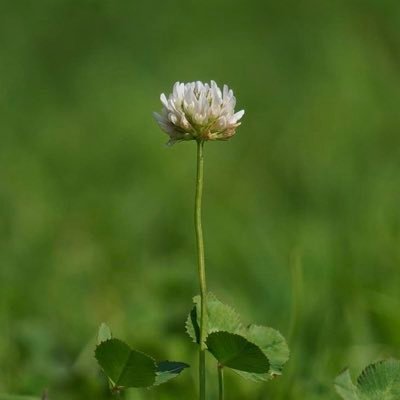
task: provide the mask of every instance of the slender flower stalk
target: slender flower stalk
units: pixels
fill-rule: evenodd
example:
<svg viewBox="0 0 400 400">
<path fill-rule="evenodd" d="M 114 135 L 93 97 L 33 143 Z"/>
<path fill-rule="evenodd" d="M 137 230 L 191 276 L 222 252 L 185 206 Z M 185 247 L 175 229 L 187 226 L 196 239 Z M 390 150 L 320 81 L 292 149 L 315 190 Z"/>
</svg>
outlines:
<svg viewBox="0 0 400 400">
<path fill-rule="evenodd" d="M 224 372 L 223 365 L 219 364 L 218 365 L 217 367 L 218 371 L 218 384 L 219 388 L 218 393 L 219 391 L 219 395 L 218 399 L 220 400 L 224 400 Z"/>
<path fill-rule="evenodd" d="M 204 160 L 203 155 L 204 141 L 197 141 L 197 170 L 196 183 L 195 206 L 195 213 L 194 217 L 198 260 L 198 271 L 200 287 L 201 306 L 200 325 L 200 336 L 199 359 L 199 376 L 200 400 L 206 400 L 206 374 L 205 351 L 206 351 L 204 342 L 207 334 L 207 327 L 206 298 L 207 292 L 205 266 L 204 245 L 202 226 L 202 203 L 203 181 Z"/>
<path fill-rule="evenodd" d="M 203 151 L 205 141 L 212 141 L 227 140 L 236 134 L 236 130 L 241 124 L 240 120 L 244 114 L 244 110 L 235 112 L 236 99 L 231 89 L 225 84 L 221 90 L 214 81 L 207 83 L 198 81 L 186 83 L 176 82 L 173 87 L 173 92 L 167 97 L 163 92 L 160 97 L 163 107 L 160 113 L 153 113 L 154 117 L 160 127 L 169 137 L 169 145 L 182 141 L 195 140 L 197 144 L 197 166 L 195 208 L 194 216 L 198 262 L 198 270 L 201 304 L 200 328 L 199 363 L 199 400 L 206 400 L 206 347 L 205 343 L 208 331 L 206 298 L 207 294 L 205 266 L 204 245 L 202 226 L 202 203 L 203 181 Z"/>
</svg>

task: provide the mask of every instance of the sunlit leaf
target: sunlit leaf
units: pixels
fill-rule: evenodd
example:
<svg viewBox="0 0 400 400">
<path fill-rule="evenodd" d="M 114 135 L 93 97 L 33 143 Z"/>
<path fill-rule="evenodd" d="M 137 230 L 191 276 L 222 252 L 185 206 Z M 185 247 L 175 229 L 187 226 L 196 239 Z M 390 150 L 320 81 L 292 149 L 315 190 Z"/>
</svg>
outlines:
<svg viewBox="0 0 400 400">
<path fill-rule="evenodd" d="M 111 339 L 112 337 L 111 329 L 104 323 L 102 323 L 99 328 L 98 333 L 97 342 L 99 346 L 101 343 Z"/>
<path fill-rule="evenodd" d="M 350 374 L 349 370 L 348 369 L 343 372 L 335 379 L 334 384 L 336 390 L 339 395 L 345 400 L 358 400 L 360 399 L 358 395 L 357 388 L 353 383 Z"/>
<path fill-rule="evenodd" d="M 239 375 L 243 376 L 245 378 L 255 381 L 267 381 L 277 375 L 281 375 L 284 365 L 288 361 L 290 352 L 285 339 L 278 331 L 273 328 L 255 325 L 251 325 L 243 330 L 243 335 L 250 341 L 258 346 L 266 356 L 270 363 L 270 370 L 265 374 L 261 374 L 249 373 L 241 371 L 237 371 Z"/>
<path fill-rule="evenodd" d="M 345 400 L 396 400 L 400 399 L 400 360 L 389 359 L 372 364 L 365 368 L 357 379 L 356 385 L 353 384 L 348 370 L 339 375 L 334 382 L 335 388 L 338 394 Z"/>
<path fill-rule="evenodd" d="M 239 333 L 242 328 L 239 316 L 233 308 L 220 302 L 212 293 L 208 293 L 206 301 L 207 303 L 207 333 L 210 333 L 220 331 L 224 331 L 234 333 Z M 186 324 L 186 328 L 187 332 L 194 342 L 199 343 L 200 341 L 200 328 L 199 330 L 200 322 L 201 308 L 200 295 L 193 298 L 195 305 L 188 317 Z"/>
<path fill-rule="evenodd" d="M 207 294 L 207 335 L 217 332 L 224 332 L 239 336 L 251 343 L 261 351 L 270 364 L 269 370 L 262 369 L 262 372 L 248 371 L 238 369 L 234 371 L 243 377 L 255 381 L 267 381 L 282 373 L 283 368 L 289 357 L 289 350 L 286 342 L 283 336 L 277 331 L 271 328 L 257 325 L 251 325 L 244 327 L 241 322 L 238 314 L 235 310 L 219 301 L 212 293 Z M 201 310 L 200 297 L 196 296 L 194 299 L 195 306 L 189 315 L 186 324 L 187 332 L 196 344 L 200 342 L 200 316 Z M 206 339 L 206 347 L 210 340 Z M 213 352 L 209 349 L 212 354 Z"/>
<path fill-rule="evenodd" d="M 396 400 L 400 399 L 400 361 L 391 359 L 384 361 L 378 362 L 370 365 L 363 371 L 357 380 L 357 384 L 362 400 Z"/>
</svg>

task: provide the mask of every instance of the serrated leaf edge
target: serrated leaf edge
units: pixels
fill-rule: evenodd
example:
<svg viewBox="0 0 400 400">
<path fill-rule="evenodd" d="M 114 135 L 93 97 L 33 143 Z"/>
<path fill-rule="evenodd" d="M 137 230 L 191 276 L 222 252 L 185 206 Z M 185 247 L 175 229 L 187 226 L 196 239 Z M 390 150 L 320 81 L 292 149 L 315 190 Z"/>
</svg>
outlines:
<svg viewBox="0 0 400 400">
<path fill-rule="evenodd" d="M 282 338 L 286 345 L 287 351 L 288 351 L 287 358 L 283 364 L 283 366 L 289 361 L 291 356 L 291 352 L 288 344 L 285 337 L 283 335 L 280 331 L 276 329 L 269 326 L 256 324 L 250 324 L 246 326 L 246 330 L 247 332 L 250 328 L 251 327 L 261 328 L 265 328 L 273 330 L 276 333 Z"/>
<path fill-rule="evenodd" d="M 349 368 L 346 367 L 340 372 L 334 380 L 333 383 L 336 392 L 340 397 L 344 398 L 342 393 L 341 392 L 341 391 L 345 392 L 349 392 L 351 388 L 341 385 L 343 384 L 337 380 L 341 379 L 345 374 L 349 380 L 351 384 L 354 391 L 354 396 L 355 394 L 356 399 L 359 399 L 358 390 L 357 386 L 355 385 L 351 376 Z"/>
<path fill-rule="evenodd" d="M 242 338 L 259 349 L 260 351 L 265 357 L 268 363 L 270 369 L 270 361 L 268 357 L 256 343 L 255 345 L 255 343 L 244 336 L 238 333 L 231 332 L 223 330 L 215 330 L 208 335 L 207 338 L 212 334 L 219 333 L 225 333 L 230 335 L 237 336 Z M 236 372 L 236 371 L 243 372 L 247 372 L 245 371 L 241 371 L 230 367 L 226 367 Z M 212 354 L 210 350 L 206 349 Z M 268 372 L 264 373 L 267 374 L 268 374 Z"/>
<path fill-rule="evenodd" d="M 154 381 L 152 385 L 146 387 L 144 388 L 149 388 L 154 386 L 154 384 L 156 377 L 158 364 L 154 358 L 146 353 L 143 352 L 138 350 L 132 349 L 130 345 L 120 339 L 116 338 L 111 338 L 107 340 L 102 342 L 98 345 L 96 346 L 95 353 L 95 357 L 103 372 L 112 384 L 113 385 L 113 389 L 117 388 L 120 389 L 125 389 L 125 386 L 116 385 L 116 384 L 108 375 L 104 370 L 99 361 L 97 357 L 97 352 L 98 348 L 107 343 L 111 341 L 118 341 L 128 346 L 131 352 L 135 352 L 143 355 L 151 359 L 154 365 Z"/>
<path fill-rule="evenodd" d="M 256 346 L 264 355 L 267 359 L 269 364 L 269 371 L 264 373 L 252 373 L 231 368 L 230 369 L 235 373 L 241 377 L 245 379 L 250 379 L 241 374 L 245 374 L 254 375 L 260 377 L 258 380 L 252 379 L 251 380 L 258 383 L 261 382 L 266 382 L 274 378 L 276 374 L 272 374 L 270 370 L 271 368 L 271 362 L 268 356 L 259 345 L 258 345 L 244 334 L 233 333 L 228 331 L 215 330 L 217 331 L 210 333 L 220 332 L 224 332 L 232 334 L 243 337 L 245 339 L 250 343 Z M 246 330 L 251 326 L 264 327 L 266 326 L 251 324 L 242 328 Z M 277 331 L 279 334 L 281 332 Z M 272 329 L 276 330 L 273 327 Z"/>
<path fill-rule="evenodd" d="M 173 363 L 178 363 L 182 364 L 182 370 L 187 369 L 185 368 L 190 368 L 190 365 L 186 363 L 179 361 L 163 360 L 164 361 L 160 361 L 156 362 L 156 364 L 157 368 L 158 368 L 160 364 L 164 362 Z M 175 370 L 172 370 L 168 372 L 176 373 L 175 372 Z M 180 368 L 176 368 L 177 371 Z M 155 372 L 157 373 L 160 371 Z"/>
<path fill-rule="evenodd" d="M 209 333 L 209 334 L 207 337 L 211 335 L 211 334 L 220 333 L 226 333 L 232 335 L 241 337 L 247 341 L 248 342 L 254 345 L 259 348 L 262 353 L 264 353 L 260 347 L 260 346 L 255 343 L 244 335 L 240 333 L 227 331 L 228 330 L 220 330 L 216 329 Z M 269 357 L 264 354 L 267 358 L 268 360 L 268 358 Z"/>
<path fill-rule="evenodd" d="M 212 292 L 207 292 L 206 301 L 208 305 L 208 301 L 214 301 L 219 302 L 223 306 L 230 310 L 232 313 L 236 315 L 238 324 L 240 326 L 238 331 L 225 331 L 229 333 L 240 334 L 241 330 L 244 329 L 243 323 L 241 321 L 241 317 L 234 307 L 224 303 Z M 193 343 L 199 344 L 197 338 L 193 337 L 191 331 L 192 327 L 190 326 L 189 322 L 191 315 L 195 309 L 197 313 L 197 308 L 200 304 L 200 299 L 201 301 L 200 295 L 195 295 L 192 299 L 194 306 L 190 310 L 187 318 L 185 322 L 185 330 L 191 339 Z M 213 328 L 207 330 L 207 335 L 204 340 L 205 342 L 209 334 L 216 332 L 221 330 Z"/>
</svg>

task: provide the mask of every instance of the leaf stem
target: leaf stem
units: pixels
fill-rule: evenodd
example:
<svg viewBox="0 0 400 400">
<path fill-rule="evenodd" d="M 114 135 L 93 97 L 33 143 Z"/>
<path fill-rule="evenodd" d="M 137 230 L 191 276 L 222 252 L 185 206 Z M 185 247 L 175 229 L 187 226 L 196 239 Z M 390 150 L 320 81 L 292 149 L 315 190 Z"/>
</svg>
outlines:
<svg viewBox="0 0 400 400">
<path fill-rule="evenodd" d="M 203 174 L 204 164 L 203 151 L 204 141 L 197 141 L 197 169 L 196 184 L 195 207 L 195 226 L 198 261 L 198 270 L 200 289 L 201 304 L 200 327 L 199 369 L 199 396 L 200 400 L 206 400 L 206 374 L 205 345 L 204 343 L 207 335 L 206 316 L 206 297 L 207 293 L 205 268 L 204 245 L 202 226 L 202 203 L 203 181 Z"/>
<path fill-rule="evenodd" d="M 223 365 L 222 365 L 218 363 L 217 370 L 218 368 L 218 377 L 219 391 L 219 395 L 218 399 L 220 400 L 224 400 L 224 374 Z"/>
</svg>

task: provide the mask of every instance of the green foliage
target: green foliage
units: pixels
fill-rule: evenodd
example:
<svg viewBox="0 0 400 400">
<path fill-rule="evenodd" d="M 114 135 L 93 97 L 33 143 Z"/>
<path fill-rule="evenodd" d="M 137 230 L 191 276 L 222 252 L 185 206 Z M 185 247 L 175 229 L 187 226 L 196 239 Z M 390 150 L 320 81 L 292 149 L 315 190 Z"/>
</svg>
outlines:
<svg viewBox="0 0 400 400">
<path fill-rule="evenodd" d="M 351 378 L 350 371 L 347 369 L 340 374 L 334 381 L 335 388 L 338 394 L 345 400 L 359 400 L 358 391 L 357 387 L 353 383 Z"/>
<path fill-rule="evenodd" d="M 215 332 L 208 335 L 206 342 L 207 347 L 210 353 L 214 355 L 214 356 L 222 367 L 227 367 L 241 371 L 260 373 L 267 373 L 270 367 L 268 359 L 258 346 L 250 342 L 243 337 L 239 335 L 221 331 L 222 332 Z"/>
<path fill-rule="evenodd" d="M 338 394 L 345 400 L 398 400 L 400 397 L 400 360 L 389 359 L 372 364 L 366 367 L 362 372 L 358 378 L 356 384 L 352 382 L 349 370 L 346 370 L 338 376 L 334 382 L 335 388 Z"/>
<path fill-rule="evenodd" d="M 168 381 L 174 378 L 180 374 L 184 369 L 189 367 L 189 365 L 181 362 L 164 361 L 157 364 L 156 379 L 154 385 L 159 385 Z"/>
<path fill-rule="evenodd" d="M 108 325 L 107 325 L 104 323 L 102 323 L 99 328 L 98 332 L 97 343 L 99 345 L 103 342 L 108 340 L 112 338 L 112 334 L 111 330 Z"/>
<path fill-rule="evenodd" d="M 154 359 L 142 353 L 133 350 L 125 343 L 117 339 L 110 339 L 100 344 L 96 349 L 96 358 L 98 362 L 115 387 L 131 387 L 135 388 L 152 386 L 155 382 L 156 373 L 157 367 Z"/>
<path fill-rule="evenodd" d="M 109 399 L 99 386 L 97 373 L 71 372 L 69 368 L 98 323 L 109 318 L 122 339 L 134 331 L 134 349 L 151 349 L 150 354 L 180 355 L 179 360 L 190 360 L 194 350 L 179 339 L 179 326 L 189 298 L 196 290 L 191 227 L 192 196 L 194 146 L 188 143 L 169 151 L 150 114 L 160 108 L 157 96 L 176 80 L 211 79 L 231 84 L 246 114 L 239 132 L 231 142 L 207 146 L 204 225 L 212 287 L 222 300 L 229 294 L 240 311 L 252 308 L 252 321 L 286 330 L 292 297 L 288 259 L 294 248 L 300 252 L 304 268 L 304 294 L 292 348 L 296 355 L 285 372 L 290 386 L 285 389 L 283 380 L 267 387 L 232 378 L 229 400 L 257 399 L 290 400 L 330 400 L 337 395 L 331 387 L 332 371 L 340 371 L 344 359 L 356 364 L 390 353 L 400 358 L 400 243 L 400 72 L 400 4 L 399 0 L 268 1 L 234 2 L 227 0 L 194 2 L 79 0 L 6 1 L 0 1 L 1 140 L 0 151 L 0 393 L 38 393 L 50 383 L 57 400 Z M 161 400 L 193 399 L 191 378 L 159 387 Z M 133 400 L 149 400 L 150 391 L 133 390 Z M 165 338 L 149 332 L 161 332 Z"/>
<path fill-rule="evenodd" d="M 239 316 L 235 310 L 219 301 L 213 293 L 209 292 L 206 299 L 207 305 L 207 332 L 210 333 L 220 331 L 226 331 L 232 333 L 240 333 L 243 327 Z M 186 331 L 195 343 L 200 343 L 200 337 L 199 332 L 201 309 L 200 296 L 196 296 L 192 299 L 195 305 L 189 315 L 186 322 Z"/>
<path fill-rule="evenodd" d="M 99 328 L 98 337 L 98 345 L 95 351 L 95 357 L 109 380 L 113 391 L 118 391 L 125 388 L 146 388 L 164 383 L 179 375 L 188 365 L 184 363 L 178 362 L 163 361 L 158 363 L 151 357 L 141 352 L 133 350 L 125 343 L 119 339 L 111 338 L 111 331 L 107 325 L 103 323 Z"/>
<path fill-rule="evenodd" d="M 243 326 L 239 315 L 234 309 L 218 300 L 215 295 L 210 292 L 207 296 L 207 331 L 208 335 L 206 342 L 208 349 L 217 359 L 220 363 L 233 369 L 244 378 L 256 381 L 269 381 L 273 376 L 282 374 L 283 367 L 289 358 L 289 349 L 283 336 L 277 331 L 269 327 L 255 325 Z M 196 296 L 193 300 L 195 305 L 189 314 L 186 323 L 187 332 L 194 342 L 199 343 L 199 318 L 201 311 L 200 297 Z M 226 361 L 231 356 L 234 361 L 227 363 Z M 255 365 L 250 366 L 252 359 Z M 240 368 L 235 368 L 236 364 Z"/>
<path fill-rule="evenodd" d="M 259 374 L 237 371 L 238 374 L 248 379 L 255 381 L 267 381 L 277 375 L 281 375 L 284 366 L 289 358 L 289 349 L 285 339 L 278 331 L 273 328 L 255 325 L 251 325 L 244 329 L 243 332 L 246 338 L 256 344 L 261 349 L 268 359 L 270 363 L 270 369 L 267 374 L 257 373 Z"/>
</svg>

